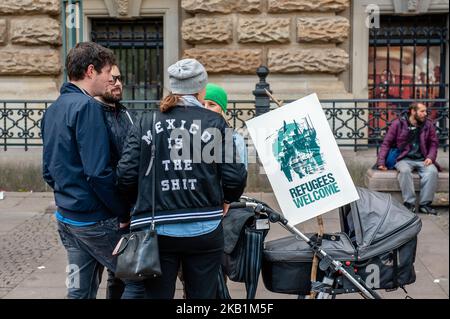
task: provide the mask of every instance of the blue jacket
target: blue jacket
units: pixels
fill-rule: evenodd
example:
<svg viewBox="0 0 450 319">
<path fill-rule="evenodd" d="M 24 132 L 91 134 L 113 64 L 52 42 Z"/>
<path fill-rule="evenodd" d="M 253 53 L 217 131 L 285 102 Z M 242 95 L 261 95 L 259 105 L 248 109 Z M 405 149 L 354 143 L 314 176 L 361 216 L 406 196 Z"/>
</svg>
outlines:
<svg viewBox="0 0 450 319">
<path fill-rule="evenodd" d="M 115 184 L 115 176 L 111 167 L 109 138 L 102 107 L 98 102 L 75 85 L 71 83 L 65 83 L 61 88 L 59 98 L 48 108 L 42 120 L 41 129 L 44 147 L 43 152 L 43 178 L 54 190 L 56 204 L 61 215 L 74 221 L 98 221 L 117 216 L 126 221 L 129 211 L 117 191 Z"/>
</svg>

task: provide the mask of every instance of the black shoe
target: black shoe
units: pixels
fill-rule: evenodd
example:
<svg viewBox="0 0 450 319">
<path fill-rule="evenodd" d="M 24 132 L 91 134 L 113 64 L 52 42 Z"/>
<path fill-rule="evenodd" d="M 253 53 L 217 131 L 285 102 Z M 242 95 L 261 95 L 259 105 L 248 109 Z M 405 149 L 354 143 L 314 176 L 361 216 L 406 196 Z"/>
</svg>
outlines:
<svg viewBox="0 0 450 319">
<path fill-rule="evenodd" d="M 417 212 L 416 211 L 416 209 L 415 205 L 411 204 L 407 202 L 406 201 L 403 205 L 409 210 L 413 213 Z"/>
<path fill-rule="evenodd" d="M 419 207 L 419 212 L 422 213 L 432 215 L 437 215 L 437 211 L 430 206 L 428 205 L 424 205 Z"/>
</svg>

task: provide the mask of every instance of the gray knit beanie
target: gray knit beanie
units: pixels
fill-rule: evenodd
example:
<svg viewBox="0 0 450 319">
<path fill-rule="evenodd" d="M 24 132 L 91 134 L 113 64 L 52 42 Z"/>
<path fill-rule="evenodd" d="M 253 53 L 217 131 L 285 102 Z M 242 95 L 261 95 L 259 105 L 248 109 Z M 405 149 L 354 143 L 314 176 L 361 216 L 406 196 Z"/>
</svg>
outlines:
<svg viewBox="0 0 450 319">
<path fill-rule="evenodd" d="M 194 59 L 185 59 L 177 61 L 174 65 L 169 66 L 168 70 L 171 92 L 174 94 L 194 94 L 199 92 L 206 87 L 207 82 L 208 78 L 207 73 L 203 65 Z"/>
</svg>

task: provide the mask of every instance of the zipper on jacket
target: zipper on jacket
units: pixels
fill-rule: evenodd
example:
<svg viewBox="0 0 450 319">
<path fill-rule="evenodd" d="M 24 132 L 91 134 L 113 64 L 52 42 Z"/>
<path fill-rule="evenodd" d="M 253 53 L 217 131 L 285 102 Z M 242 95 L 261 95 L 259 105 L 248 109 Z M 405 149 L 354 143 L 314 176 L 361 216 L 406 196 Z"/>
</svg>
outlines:
<svg viewBox="0 0 450 319">
<path fill-rule="evenodd" d="M 134 123 L 130 115 L 127 110 L 124 110 L 124 111 L 128 118 L 132 126 L 133 124 L 134 126 Z"/>
<path fill-rule="evenodd" d="M 116 134 L 112 134 L 114 135 L 115 143 L 116 147 L 119 148 L 120 143 L 119 132 L 120 132 L 119 119 L 120 111 L 116 114 L 115 110 L 113 114 L 114 121 L 114 125 L 116 130 Z M 116 150 L 120 153 L 121 149 L 118 149 Z M 120 156 L 120 154 L 119 153 L 119 158 Z"/>
</svg>

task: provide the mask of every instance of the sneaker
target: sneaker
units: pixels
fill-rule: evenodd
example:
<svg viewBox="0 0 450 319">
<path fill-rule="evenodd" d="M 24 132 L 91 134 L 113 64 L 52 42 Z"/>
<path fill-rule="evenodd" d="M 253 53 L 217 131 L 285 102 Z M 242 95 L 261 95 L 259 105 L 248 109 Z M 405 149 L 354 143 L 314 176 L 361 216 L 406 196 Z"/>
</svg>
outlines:
<svg viewBox="0 0 450 319">
<path fill-rule="evenodd" d="M 403 205 L 409 210 L 413 213 L 417 212 L 416 211 L 416 209 L 415 205 L 411 204 L 407 202 L 406 201 Z"/>
<path fill-rule="evenodd" d="M 437 211 L 430 206 L 428 205 L 424 205 L 419 207 L 419 212 L 422 213 L 432 215 L 437 215 Z"/>
</svg>

